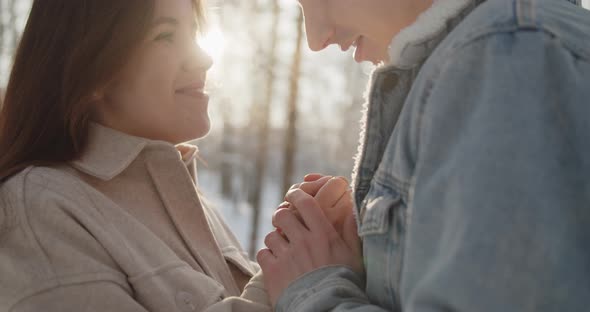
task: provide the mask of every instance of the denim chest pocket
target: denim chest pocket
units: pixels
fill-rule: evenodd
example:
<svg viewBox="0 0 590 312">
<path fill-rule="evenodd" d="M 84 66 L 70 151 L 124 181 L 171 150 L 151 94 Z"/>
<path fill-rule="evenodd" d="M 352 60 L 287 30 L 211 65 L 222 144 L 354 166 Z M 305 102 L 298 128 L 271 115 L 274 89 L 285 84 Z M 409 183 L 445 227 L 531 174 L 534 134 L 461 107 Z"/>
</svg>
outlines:
<svg viewBox="0 0 590 312">
<path fill-rule="evenodd" d="M 374 182 L 361 207 L 361 213 L 362 221 L 359 227 L 359 235 L 363 242 L 363 255 L 367 278 L 367 293 L 372 302 L 387 308 L 392 311 L 400 311 L 399 288 L 400 283 L 404 241 L 406 230 L 406 205 L 401 195 L 393 189 Z"/>
</svg>

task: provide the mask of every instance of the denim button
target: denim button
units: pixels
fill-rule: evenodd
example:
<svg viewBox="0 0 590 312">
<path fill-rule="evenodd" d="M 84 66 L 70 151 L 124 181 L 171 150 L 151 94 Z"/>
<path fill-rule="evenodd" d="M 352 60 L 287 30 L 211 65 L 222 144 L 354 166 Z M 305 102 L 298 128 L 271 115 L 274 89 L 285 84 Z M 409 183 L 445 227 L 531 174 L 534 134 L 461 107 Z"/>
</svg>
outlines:
<svg viewBox="0 0 590 312">
<path fill-rule="evenodd" d="M 195 311 L 196 309 L 193 296 L 186 292 L 182 291 L 177 294 L 176 298 L 176 302 L 177 306 L 180 310 L 180 311 L 187 312 Z"/>
</svg>

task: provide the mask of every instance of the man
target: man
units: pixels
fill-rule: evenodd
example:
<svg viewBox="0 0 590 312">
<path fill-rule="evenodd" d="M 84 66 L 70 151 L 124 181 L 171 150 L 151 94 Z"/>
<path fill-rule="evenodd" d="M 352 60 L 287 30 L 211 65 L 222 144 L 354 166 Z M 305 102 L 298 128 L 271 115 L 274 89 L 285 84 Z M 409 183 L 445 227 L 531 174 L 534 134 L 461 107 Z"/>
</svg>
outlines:
<svg viewBox="0 0 590 312">
<path fill-rule="evenodd" d="M 575 0 L 299 0 L 305 15 L 310 49 L 320 50 L 331 44 L 340 44 L 344 50 L 356 45 L 355 59 L 383 63 L 373 74 L 365 119 L 365 126 L 353 182 L 359 235 L 363 243 L 364 270 L 356 268 L 356 243 L 336 230 L 322 213 L 313 197 L 300 188 L 290 191 L 286 198 L 302 218 L 286 209 L 276 215 L 274 223 L 281 231 L 283 239 L 270 240 L 258 256 L 273 303 L 277 311 L 583 311 L 590 296 L 590 248 L 590 119 L 590 14 Z M 342 231 L 354 231 L 353 225 Z"/>
</svg>

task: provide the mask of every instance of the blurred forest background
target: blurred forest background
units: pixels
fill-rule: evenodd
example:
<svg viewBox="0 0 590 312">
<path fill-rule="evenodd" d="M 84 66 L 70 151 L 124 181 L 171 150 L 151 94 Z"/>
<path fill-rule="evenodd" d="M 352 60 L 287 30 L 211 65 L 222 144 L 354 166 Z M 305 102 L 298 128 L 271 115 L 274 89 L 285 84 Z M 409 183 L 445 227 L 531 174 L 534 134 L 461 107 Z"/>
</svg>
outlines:
<svg viewBox="0 0 590 312">
<path fill-rule="evenodd" d="M 301 13 L 295 0 L 207 0 L 210 26 L 207 35 L 198 40 L 214 59 L 215 64 L 209 73 L 210 112 L 212 121 L 211 134 L 197 142 L 203 160 L 199 166 L 199 186 L 209 201 L 221 211 L 243 245 L 252 255 L 261 247 L 263 236 L 273 228 L 270 223 L 272 212 L 281 202 L 287 188 L 302 179 L 307 172 L 318 172 L 333 175 L 350 176 L 357 147 L 364 90 L 373 66 L 369 64 L 356 64 L 352 58 L 352 50 L 344 53 L 337 47 L 331 47 L 322 52 L 313 53 L 307 48 Z M 13 55 L 30 9 L 31 0 L 0 0 L 0 100 L 7 82 Z M 590 0 L 583 0 L 586 7 L 590 7 Z"/>
</svg>

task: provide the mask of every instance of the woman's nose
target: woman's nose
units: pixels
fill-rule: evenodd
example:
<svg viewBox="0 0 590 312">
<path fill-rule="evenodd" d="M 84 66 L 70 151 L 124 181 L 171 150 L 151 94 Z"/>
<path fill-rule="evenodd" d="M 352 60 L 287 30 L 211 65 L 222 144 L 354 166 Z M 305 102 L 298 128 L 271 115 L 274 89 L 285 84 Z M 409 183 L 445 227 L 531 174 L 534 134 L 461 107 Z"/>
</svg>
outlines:
<svg viewBox="0 0 590 312">
<path fill-rule="evenodd" d="M 213 66 L 213 61 L 212 57 L 207 54 L 197 43 L 194 43 L 191 48 L 185 61 L 183 66 L 186 71 L 207 71 Z"/>
</svg>

